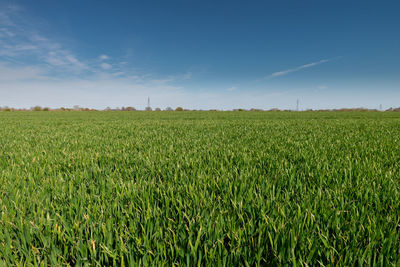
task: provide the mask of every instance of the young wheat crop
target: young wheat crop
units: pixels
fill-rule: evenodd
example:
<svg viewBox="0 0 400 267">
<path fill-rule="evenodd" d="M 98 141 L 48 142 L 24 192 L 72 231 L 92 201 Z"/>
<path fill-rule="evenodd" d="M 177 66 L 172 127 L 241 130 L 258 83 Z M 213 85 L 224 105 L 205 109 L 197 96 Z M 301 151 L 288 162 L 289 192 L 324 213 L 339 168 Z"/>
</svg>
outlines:
<svg viewBox="0 0 400 267">
<path fill-rule="evenodd" d="M 213 266 L 256 265 L 396 265 L 400 265 L 400 113 L 359 112 L 151 112 L 1 112 L 0 118 L 0 265 L 109 265 L 209 265 Z"/>
</svg>

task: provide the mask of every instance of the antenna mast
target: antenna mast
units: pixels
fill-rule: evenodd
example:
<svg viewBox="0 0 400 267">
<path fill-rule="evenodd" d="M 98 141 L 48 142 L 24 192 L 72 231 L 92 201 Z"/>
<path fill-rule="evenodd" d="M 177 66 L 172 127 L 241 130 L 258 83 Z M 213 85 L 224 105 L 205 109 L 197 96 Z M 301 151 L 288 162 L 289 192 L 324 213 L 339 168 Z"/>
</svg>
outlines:
<svg viewBox="0 0 400 267">
<path fill-rule="evenodd" d="M 299 111 L 299 99 L 297 99 L 297 105 L 296 110 Z"/>
</svg>

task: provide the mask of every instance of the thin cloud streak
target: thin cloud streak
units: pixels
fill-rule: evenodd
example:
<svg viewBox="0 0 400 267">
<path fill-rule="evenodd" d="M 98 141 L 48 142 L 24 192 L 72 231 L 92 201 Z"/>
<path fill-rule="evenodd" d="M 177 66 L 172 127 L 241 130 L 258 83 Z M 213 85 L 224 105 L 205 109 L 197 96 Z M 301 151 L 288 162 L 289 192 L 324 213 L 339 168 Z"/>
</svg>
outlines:
<svg viewBox="0 0 400 267">
<path fill-rule="evenodd" d="M 306 64 L 293 68 L 277 72 L 275 72 L 271 74 L 266 77 L 268 79 L 276 77 L 285 75 L 291 73 L 299 71 L 303 69 L 309 68 L 312 67 L 337 59 L 338 58 L 332 58 L 330 59 L 325 59 L 307 64 Z"/>
</svg>

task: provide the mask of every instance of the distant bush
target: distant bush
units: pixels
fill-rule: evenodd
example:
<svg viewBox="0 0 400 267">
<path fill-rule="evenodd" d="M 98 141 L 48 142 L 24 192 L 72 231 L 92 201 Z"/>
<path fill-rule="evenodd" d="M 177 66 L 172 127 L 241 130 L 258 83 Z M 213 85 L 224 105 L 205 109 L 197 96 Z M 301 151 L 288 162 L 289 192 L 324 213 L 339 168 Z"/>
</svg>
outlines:
<svg viewBox="0 0 400 267">
<path fill-rule="evenodd" d="M 172 111 L 174 110 L 170 107 L 168 107 L 164 110 L 167 111 Z"/>
<path fill-rule="evenodd" d="M 122 109 L 120 110 L 125 111 L 135 111 L 137 110 L 133 107 L 129 107 L 131 106 L 127 107 L 122 107 Z"/>
<path fill-rule="evenodd" d="M 155 111 L 161 111 L 161 109 L 159 108 L 155 108 Z"/>
<path fill-rule="evenodd" d="M 392 112 L 400 112 L 400 107 L 396 108 L 390 108 L 385 111 Z"/>
<path fill-rule="evenodd" d="M 150 107 L 146 107 L 145 110 L 148 111 L 152 111 L 152 108 Z"/>
<path fill-rule="evenodd" d="M 351 111 L 355 112 L 353 111 L 362 112 L 375 111 L 379 111 L 375 109 L 370 109 L 364 108 L 360 107 L 362 108 L 348 108 L 334 109 L 333 111 L 349 112 Z"/>
<path fill-rule="evenodd" d="M 42 111 L 42 107 L 40 106 L 35 106 L 30 109 L 33 111 Z"/>
<path fill-rule="evenodd" d="M 178 107 L 174 110 L 177 111 L 183 111 L 183 108 L 182 107 Z"/>
<path fill-rule="evenodd" d="M 51 109 L 49 107 L 45 107 L 41 110 L 44 111 L 49 111 Z"/>
</svg>

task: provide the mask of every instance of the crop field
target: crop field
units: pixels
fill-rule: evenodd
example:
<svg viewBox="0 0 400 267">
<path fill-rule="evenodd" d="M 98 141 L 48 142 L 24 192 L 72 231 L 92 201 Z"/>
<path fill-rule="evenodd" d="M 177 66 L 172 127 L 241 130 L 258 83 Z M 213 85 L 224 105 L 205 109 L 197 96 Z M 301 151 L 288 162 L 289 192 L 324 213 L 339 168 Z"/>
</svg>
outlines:
<svg viewBox="0 0 400 267">
<path fill-rule="evenodd" d="M 111 265 L 244 266 L 269 265 L 400 265 L 400 113 L 390 112 L 0 112 L 0 266 L 27 265 L 85 265 L 98 266 Z"/>
</svg>

